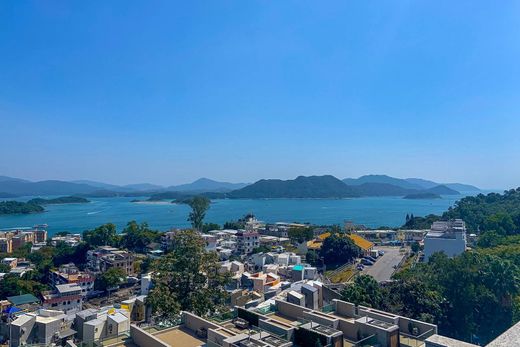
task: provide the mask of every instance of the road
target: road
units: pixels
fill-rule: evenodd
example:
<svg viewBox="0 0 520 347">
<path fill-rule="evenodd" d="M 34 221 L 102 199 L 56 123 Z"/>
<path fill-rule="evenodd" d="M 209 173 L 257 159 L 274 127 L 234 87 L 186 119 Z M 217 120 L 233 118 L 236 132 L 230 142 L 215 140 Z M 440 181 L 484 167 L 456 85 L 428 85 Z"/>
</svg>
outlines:
<svg viewBox="0 0 520 347">
<path fill-rule="evenodd" d="M 377 246 L 379 247 L 374 247 L 379 250 L 383 250 L 385 253 L 384 255 L 379 257 L 374 265 L 370 266 L 366 266 L 362 272 L 363 273 L 370 275 L 375 278 L 378 282 L 382 282 L 390 279 L 394 271 L 395 271 L 394 266 L 398 265 L 406 253 L 399 253 L 399 247 Z"/>
</svg>

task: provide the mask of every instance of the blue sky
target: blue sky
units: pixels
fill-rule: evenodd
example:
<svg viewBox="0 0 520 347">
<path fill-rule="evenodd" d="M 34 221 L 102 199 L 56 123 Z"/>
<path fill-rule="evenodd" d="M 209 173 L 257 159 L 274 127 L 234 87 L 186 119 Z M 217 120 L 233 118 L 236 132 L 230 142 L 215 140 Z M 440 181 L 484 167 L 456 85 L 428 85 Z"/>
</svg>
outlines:
<svg viewBox="0 0 520 347">
<path fill-rule="evenodd" d="M 298 175 L 331 174 L 341 178 L 381 172 L 399 177 L 421 177 L 445 182 L 460 181 L 490 188 L 520 187 L 520 3 L 479 1 L 188 1 L 4 1 L 0 3 L 0 174 L 33 179 L 92 179 L 115 183 L 149 182 L 169 185 L 186 182 L 203 176 L 221 180 L 250 182 L 260 178 L 292 178 Z"/>
</svg>

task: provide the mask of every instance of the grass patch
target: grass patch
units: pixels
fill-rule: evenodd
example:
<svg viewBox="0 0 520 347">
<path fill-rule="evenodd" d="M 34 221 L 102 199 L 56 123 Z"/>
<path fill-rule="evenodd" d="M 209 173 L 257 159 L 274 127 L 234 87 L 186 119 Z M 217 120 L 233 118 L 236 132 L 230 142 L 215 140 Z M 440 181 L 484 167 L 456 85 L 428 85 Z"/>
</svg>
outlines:
<svg viewBox="0 0 520 347">
<path fill-rule="evenodd" d="M 329 279 L 331 282 L 336 284 L 345 282 L 349 280 L 353 277 L 359 272 L 353 267 L 355 266 L 351 266 L 346 268 L 339 272 L 330 271 L 329 275 L 328 277 L 326 272 L 325 274 Z"/>
</svg>

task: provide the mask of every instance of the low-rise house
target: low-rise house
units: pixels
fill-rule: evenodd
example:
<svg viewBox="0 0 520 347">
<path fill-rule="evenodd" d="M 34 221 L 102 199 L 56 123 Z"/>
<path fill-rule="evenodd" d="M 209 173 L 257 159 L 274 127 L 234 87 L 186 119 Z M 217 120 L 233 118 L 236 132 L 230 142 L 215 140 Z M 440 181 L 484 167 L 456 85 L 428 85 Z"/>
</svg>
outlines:
<svg viewBox="0 0 520 347">
<path fill-rule="evenodd" d="M 217 252 L 220 260 L 228 260 L 231 256 L 233 253 L 234 252 L 230 249 L 222 248 L 217 248 Z"/>
<path fill-rule="evenodd" d="M 15 307 L 23 311 L 32 311 L 36 309 L 40 304 L 40 300 L 33 295 L 31 294 L 21 294 L 23 295 L 13 296 L 7 297 L 7 301 L 11 304 L 11 306 Z"/>
<path fill-rule="evenodd" d="M 90 344 L 119 336 L 130 329 L 130 320 L 128 316 L 128 312 L 126 310 L 114 309 L 113 308 L 104 312 L 98 313 L 95 318 L 85 321 L 82 330 L 83 334 L 82 339 L 83 343 Z"/>
<path fill-rule="evenodd" d="M 46 292 L 42 294 L 43 298 L 43 307 L 49 309 L 60 310 L 67 314 L 77 313 L 75 312 L 81 311 L 83 302 L 84 294 L 82 293 L 82 289 L 79 285 L 75 283 L 69 284 L 63 284 L 55 286 L 55 290 Z"/>
<path fill-rule="evenodd" d="M 9 257 L 5 257 L 7 258 L 2 259 L 1 263 L 8 266 L 12 269 L 16 267 L 18 263 L 18 259 L 17 258 Z"/>
<path fill-rule="evenodd" d="M 78 284 L 81 288 L 81 294 L 87 297 L 91 295 L 94 291 L 95 274 L 80 271 L 73 263 L 70 263 L 65 265 L 60 266 L 59 269 L 50 271 L 49 274 L 49 280 L 50 284 L 54 286 L 64 284 Z"/>
<path fill-rule="evenodd" d="M 72 247 L 74 247 L 78 245 L 82 240 L 81 234 L 64 234 L 66 235 L 57 236 L 53 236 L 51 239 L 51 245 L 55 246 L 59 243 L 62 242 Z"/>
<path fill-rule="evenodd" d="M 26 313 L 18 316 L 15 320 L 10 323 L 10 346 L 32 345 L 30 344 L 48 346 L 52 344 L 57 345 L 61 345 L 63 341 L 72 337 L 77 332 L 71 328 L 72 323 L 62 311 L 41 309 L 32 313 Z"/>
<path fill-rule="evenodd" d="M 21 277 L 26 273 L 34 270 L 34 268 L 33 264 L 29 261 L 25 259 L 21 258 L 19 258 L 18 260 L 17 258 L 16 266 L 10 270 L 12 271 L 8 272 L 11 274 L 17 275 Z"/>
<path fill-rule="evenodd" d="M 238 289 L 230 293 L 231 306 L 233 307 L 235 306 L 246 307 L 255 306 L 262 302 L 264 298 L 262 294 L 255 291 L 251 291 L 246 289 Z"/>
<path fill-rule="evenodd" d="M 206 251 L 216 251 L 217 245 L 217 237 L 213 235 L 207 234 L 203 234 L 201 235 L 204 240 L 206 245 L 205 248 Z"/>
<path fill-rule="evenodd" d="M 374 248 L 374 243 L 370 241 L 367 240 L 361 236 L 357 234 L 347 234 L 347 238 L 348 236 L 361 250 L 364 256 L 365 255 L 370 255 L 371 250 Z"/>
<path fill-rule="evenodd" d="M 269 236 L 260 236 L 259 243 L 260 241 L 260 245 L 263 245 L 269 247 L 273 247 L 286 246 L 290 244 L 290 239 L 286 237 L 281 237 L 271 236 L 267 235 Z"/>
<path fill-rule="evenodd" d="M 127 275 L 134 275 L 134 263 L 135 257 L 133 253 L 108 246 L 103 246 L 93 250 L 89 250 L 87 253 L 88 268 L 93 271 L 98 272 L 104 272 L 113 267 L 122 269 Z"/>
</svg>

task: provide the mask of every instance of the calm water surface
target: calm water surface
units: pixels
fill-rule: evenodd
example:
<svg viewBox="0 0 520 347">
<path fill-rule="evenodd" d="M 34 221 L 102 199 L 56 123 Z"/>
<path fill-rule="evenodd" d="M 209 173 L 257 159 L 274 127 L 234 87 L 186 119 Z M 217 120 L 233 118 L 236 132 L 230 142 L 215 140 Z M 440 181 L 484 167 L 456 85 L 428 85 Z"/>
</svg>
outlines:
<svg viewBox="0 0 520 347">
<path fill-rule="evenodd" d="M 407 213 L 412 213 L 417 216 L 423 216 L 431 213 L 440 214 L 462 197 L 458 195 L 429 200 L 409 200 L 398 197 L 371 197 L 351 199 L 313 199 L 213 200 L 205 221 L 221 224 L 227 221 L 235 220 L 250 212 L 254 213 L 258 219 L 268 222 L 309 222 L 315 224 L 342 224 L 344 220 L 349 220 L 372 227 L 384 226 L 401 226 Z M 116 198 L 90 198 L 90 203 L 78 204 L 48 205 L 44 213 L 25 215 L 16 215 L 0 216 L 0 228 L 25 227 L 37 224 L 49 224 L 49 234 L 61 231 L 80 232 L 108 222 L 116 224 L 119 231 L 129 221 L 148 222 L 150 226 L 159 230 L 167 230 L 172 227 L 189 227 L 187 220 L 189 209 L 188 205 L 166 203 L 158 204 L 132 203 L 134 198 L 118 197 Z"/>
</svg>

